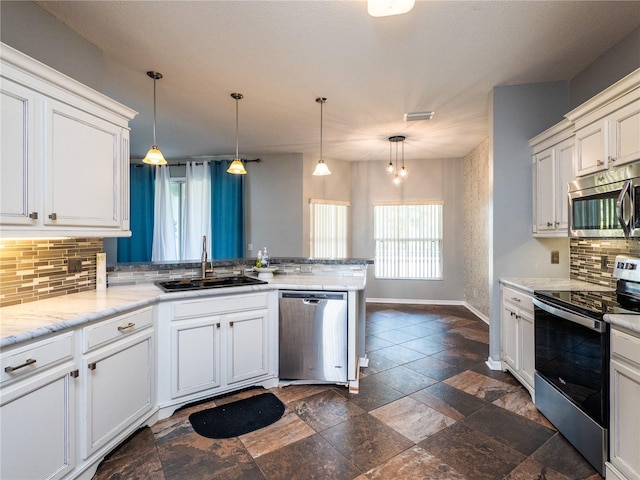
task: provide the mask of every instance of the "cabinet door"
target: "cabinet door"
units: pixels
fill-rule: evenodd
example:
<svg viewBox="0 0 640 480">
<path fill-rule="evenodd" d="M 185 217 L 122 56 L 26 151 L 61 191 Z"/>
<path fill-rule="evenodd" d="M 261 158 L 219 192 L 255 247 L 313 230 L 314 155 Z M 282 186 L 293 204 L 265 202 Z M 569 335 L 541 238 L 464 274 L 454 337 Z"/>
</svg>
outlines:
<svg viewBox="0 0 640 480">
<path fill-rule="evenodd" d="M 520 373 L 524 381 L 528 383 L 531 388 L 534 384 L 535 360 L 535 342 L 534 317 L 527 312 L 519 311 L 518 325 L 520 358 Z"/>
<path fill-rule="evenodd" d="M 538 233 L 555 229 L 555 217 L 554 213 L 555 205 L 554 184 L 555 170 L 554 166 L 555 162 L 555 150 L 551 148 L 535 155 L 536 177 L 536 230 Z"/>
<path fill-rule="evenodd" d="M 58 479 L 63 477 L 75 467 L 75 381 L 67 369 L 56 374 L 48 374 L 37 379 L 25 380 L 26 385 L 15 390 L 8 388 L 2 390 L 0 412 L 0 478 L 18 480 Z"/>
<path fill-rule="evenodd" d="M 268 310 L 252 311 L 228 315 L 227 368 L 227 382 L 232 383 L 268 374 L 268 355 L 267 342 L 268 334 L 267 330 Z"/>
<path fill-rule="evenodd" d="M 220 386 L 220 343 L 221 321 L 220 317 L 207 317 L 174 322 L 171 327 L 172 363 L 172 373 L 171 394 L 173 398 L 210 389 Z"/>
<path fill-rule="evenodd" d="M 610 457 L 613 464 L 630 479 L 640 479 L 640 439 L 639 435 L 640 429 L 640 411 L 637 404 L 640 397 L 640 367 L 614 357 L 610 364 L 611 399 L 610 422 Z"/>
<path fill-rule="evenodd" d="M 502 312 L 501 333 L 502 331 L 502 344 L 501 353 L 503 361 L 509 366 L 514 369 L 518 369 L 518 350 L 516 310 L 503 303 Z"/>
<path fill-rule="evenodd" d="M 559 144 L 555 149 L 555 158 L 556 162 L 555 169 L 556 174 L 555 189 L 555 223 L 556 229 L 561 230 L 568 231 L 568 183 L 574 180 L 573 165 L 573 158 L 574 140 L 572 138 Z"/>
<path fill-rule="evenodd" d="M 155 385 L 154 380 L 152 332 L 151 329 L 129 337 L 125 340 L 112 344 L 86 356 L 84 362 L 87 376 L 85 384 L 85 402 L 86 414 L 84 455 L 85 459 L 125 429 L 152 408 L 154 400 L 152 393 Z"/>
<path fill-rule="evenodd" d="M 575 167 L 577 176 L 585 175 L 599 171 L 604 170 L 608 168 L 607 155 L 608 133 L 606 121 L 602 120 L 579 129 L 575 135 Z"/>
<path fill-rule="evenodd" d="M 45 176 L 45 213 L 44 224 L 49 225 L 119 228 L 121 219 L 120 206 L 121 147 L 120 142 L 122 128 L 89 113 L 53 100 L 47 100 L 45 127 L 46 135 L 44 158 Z"/>
<path fill-rule="evenodd" d="M 0 182 L 0 223 L 6 225 L 35 225 L 38 214 L 35 196 L 36 190 L 35 185 L 36 177 L 35 164 L 36 124 L 35 120 L 36 108 L 36 98 L 34 92 L 3 77 L 0 92 L 0 123 L 2 127 L 0 131 Z"/>
<path fill-rule="evenodd" d="M 609 122 L 610 128 L 611 152 L 613 165 L 619 165 L 640 159 L 640 97 L 639 99 L 613 113 L 610 118 Z"/>
</svg>

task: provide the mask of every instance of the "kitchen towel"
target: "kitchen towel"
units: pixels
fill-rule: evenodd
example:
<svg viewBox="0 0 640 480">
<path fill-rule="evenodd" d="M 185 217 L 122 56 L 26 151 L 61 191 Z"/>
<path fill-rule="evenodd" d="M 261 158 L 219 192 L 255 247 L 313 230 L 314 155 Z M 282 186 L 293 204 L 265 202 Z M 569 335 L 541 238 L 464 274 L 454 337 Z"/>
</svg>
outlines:
<svg viewBox="0 0 640 480">
<path fill-rule="evenodd" d="M 272 393 L 264 393 L 223 405 L 193 413 L 188 417 L 193 429 L 199 434 L 208 438 L 229 438 L 239 436 L 259 429 L 274 423 L 281 418 L 285 410 L 284 404 Z"/>
<path fill-rule="evenodd" d="M 107 287 L 106 264 L 106 253 L 102 252 L 96 254 L 96 290 L 105 290 Z"/>
</svg>

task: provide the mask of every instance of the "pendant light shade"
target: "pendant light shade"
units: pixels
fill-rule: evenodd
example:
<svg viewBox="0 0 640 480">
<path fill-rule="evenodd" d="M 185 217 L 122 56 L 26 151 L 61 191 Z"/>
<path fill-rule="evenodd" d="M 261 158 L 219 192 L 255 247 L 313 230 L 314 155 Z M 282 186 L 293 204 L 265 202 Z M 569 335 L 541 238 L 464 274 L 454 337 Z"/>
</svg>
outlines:
<svg viewBox="0 0 640 480">
<path fill-rule="evenodd" d="M 385 167 L 386 172 L 394 175 L 393 182 L 396 186 L 402 184 L 402 179 L 409 175 L 404 163 L 404 142 L 406 138 L 405 136 L 396 135 L 388 138 L 390 145 L 390 155 L 389 164 Z M 398 144 L 402 144 L 401 155 L 401 167 L 398 169 Z M 393 161 L 393 151 L 392 147 L 395 143 L 395 165 Z"/>
<path fill-rule="evenodd" d="M 322 149 L 323 131 L 323 104 L 327 102 L 327 98 L 323 97 L 316 98 L 316 102 L 320 104 L 321 111 L 320 120 L 320 158 L 314 170 L 313 175 L 316 176 L 323 176 L 330 175 L 331 172 L 326 164 L 323 159 Z"/>
<path fill-rule="evenodd" d="M 153 127 L 153 145 L 143 160 L 143 163 L 154 165 L 166 165 L 167 163 L 162 153 L 157 146 L 156 133 L 156 81 L 163 78 L 162 74 L 154 71 L 148 71 L 147 75 L 154 80 L 154 98 L 153 102 L 154 106 Z"/>
<path fill-rule="evenodd" d="M 243 98 L 243 95 L 239 93 L 232 93 L 231 97 L 235 99 L 236 103 L 236 150 L 234 159 L 227 170 L 227 173 L 239 175 L 243 175 L 247 173 L 243 163 L 239 156 L 238 149 L 238 101 Z"/>
</svg>

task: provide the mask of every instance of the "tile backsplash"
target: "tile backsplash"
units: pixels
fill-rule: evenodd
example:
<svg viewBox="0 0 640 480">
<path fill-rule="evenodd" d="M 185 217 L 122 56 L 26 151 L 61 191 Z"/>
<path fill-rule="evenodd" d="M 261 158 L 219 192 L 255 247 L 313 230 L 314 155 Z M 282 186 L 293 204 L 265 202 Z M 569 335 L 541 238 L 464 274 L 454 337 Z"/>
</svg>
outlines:
<svg viewBox="0 0 640 480">
<path fill-rule="evenodd" d="M 570 274 L 571 278 L 604 285 L 614 288 L 616 280 L 612 275 L 616 255 L 628 255 L 640 258 L 640 240 L 632 239 L 585 239 L 571 238 L 570 243 Z M 606 257 L 606 267 L 603 263 L 603 257 Z"/>
<path fill-rule="evenodd" d="M 104 251 L 103 238 L 63 238 L 61 239 L 0 239 L 0 307 L 24 303 L 67 294 L 96 289 L 96 253 Z M 76 273 L 67 273 L 67 258 L 80 258 L 82 265 L 81 271 Z"/>
</svg>

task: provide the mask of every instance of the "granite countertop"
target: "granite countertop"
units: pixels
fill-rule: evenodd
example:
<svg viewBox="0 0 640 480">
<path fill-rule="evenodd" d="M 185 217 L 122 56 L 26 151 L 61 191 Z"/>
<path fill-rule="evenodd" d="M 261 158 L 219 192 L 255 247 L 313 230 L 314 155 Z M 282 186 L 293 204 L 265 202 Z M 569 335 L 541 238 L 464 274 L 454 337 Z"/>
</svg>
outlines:
<svg viewBox="0 0 640 480">
<path fill-rule="evenodd" d="M 568 278 L 534 278 L 536 277 L 526 278 L 508 277 L 506 278 L 500 278 L 500 283 L 506 286 L 512 287 L 528 293 L 533 294 L 535 290 L 551 290 L 558 291 L 562 290 L 587 291 L 609 291 L 613 290 L 611 287 Z"/>
<path fill-rule="evenodd" d="M 506 286 L 513 287 L 531 294 L 536 290 L 568 290 L 612 291 L 612 287 L 566 278 L 501 278 L 500 283 Z M 640 314 L 606 314 L 603 319 L 612 325 L 620 327 L 640 336 Z"/>
<path fill-rule="evenodd" d="M 54 333 L 75 328 L 116 315 L 121 314 L 150 305 L 160 301 L 167 301 L 280 289 L 356 291 L 365 289 L 366 276 L 275 275 L 272 279 L 264 279 L 268 284 L 166 293 L 152 283 L 110 287 L 102 291 L 93 290 L 17 305 L 0 308 L 0 349 L 12 346 Z"/>
</svg>

